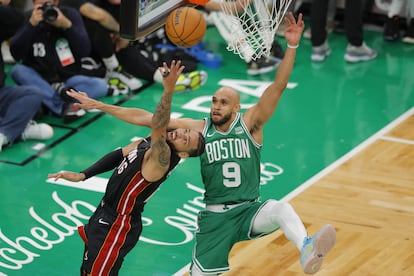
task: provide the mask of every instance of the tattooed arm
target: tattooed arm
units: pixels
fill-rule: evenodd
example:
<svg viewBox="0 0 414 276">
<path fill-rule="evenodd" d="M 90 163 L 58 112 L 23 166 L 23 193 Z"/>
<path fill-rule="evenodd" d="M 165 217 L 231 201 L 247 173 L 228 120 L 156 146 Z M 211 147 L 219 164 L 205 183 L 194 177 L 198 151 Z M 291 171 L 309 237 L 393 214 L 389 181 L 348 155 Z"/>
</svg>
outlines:
<svg viewBox="0 0 414 276">
<path fill-rule="evenodd" d="M 159 68 L 161 72 L 170 72 L 163 79 L 164 91 L 153 115 L 151 123 L 152 132 L 151 137 L 151 147 L 146 154 L 142 168 L 142 172 L 145 178 L 150 181 L 154 181 L 160 179 L 165 173 L 168 170 L 170 161 L 171 150 L 166 141 L 167 139 L 167 129 L 170 119 L 172 97 L 177 79 L 185 67 L 181 65 L 181 61 L 175 61 L 173 60 L 169 69 L 166 63 L 163 64 L 163 68 Z"/>
</svg>

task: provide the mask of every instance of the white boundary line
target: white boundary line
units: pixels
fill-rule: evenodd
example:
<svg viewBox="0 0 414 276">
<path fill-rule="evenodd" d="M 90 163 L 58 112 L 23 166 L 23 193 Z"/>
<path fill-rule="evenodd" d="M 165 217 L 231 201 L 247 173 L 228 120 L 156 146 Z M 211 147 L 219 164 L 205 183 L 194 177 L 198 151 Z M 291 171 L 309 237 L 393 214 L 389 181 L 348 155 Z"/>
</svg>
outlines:
<svg viewBox="0 0 414 276">
<path fill-rule="evenodd" d="M 377 140 L 382 138 L 385 134 L 400 124 L 409 117 L 414 114 L 414 107 L 404 113 L 399 117 L 380 130 L 357 146 L 346 154 L 318 173 L 302 184 L 296 189 L 284 197 L 283 196 L 282 201 L 288 201 L 297 196 L 322 178 L 347 161 L 366 148 Z M 189 271 L 190 264 L 185 265 L 185 266 L 171 276 L 181 276 Z M 399 140 L 395 138 L 393 139 L 385 138 L 397 142 L 403 142 L 402 139 Z M 408 140 L 404 140 L 406 144 Z"/>
<path fill-rule="evenodd" d="M 385 137 L 381 137 L 380 139 L 392 141 L 393 142 L 402 143 L 414 145 L 414 140 L 410 140 L 398 138 L 387 136 L 383 136 Z"/>
</svg>

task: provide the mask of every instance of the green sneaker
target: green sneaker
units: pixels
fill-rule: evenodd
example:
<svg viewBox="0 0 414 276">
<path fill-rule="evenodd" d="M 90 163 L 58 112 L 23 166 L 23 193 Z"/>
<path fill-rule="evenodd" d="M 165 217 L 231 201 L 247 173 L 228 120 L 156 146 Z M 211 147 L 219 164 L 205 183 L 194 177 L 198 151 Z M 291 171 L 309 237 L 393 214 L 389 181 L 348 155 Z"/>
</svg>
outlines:
<svg viewBox="0 0 414 276">
<path fill-rule="evenodd" d="M 117 78 L 109 78 L 108 81 L 109 88 L 108 89 L 108 96 L 115 96 L 128 94 L 129 90 L 129 87 L 119 79 Z"/>
<path fill-rule="evenodd" d="M 199 88 L 206 82 L 207 78 L 207 72 L 203 71 L 191 71 L 193 72 L 185 73 L 180 75 L 175 86 L 175 92 L 178 92 L 191 91 Z"/>
<path fill-rule="evenodd" d="M 105 76 L 107 80 L 115 79 L 119 79 L 120 83 L 121 82 L 131 90 L 135 90 L 139 89 L 143 85 L 141 81 L 130 74 L 123 69 L 122 66 L 119 66 L 113 70 L 108 70 Z"/>
<path fill-rule="evenodd" d="M 304 272 L 308 274 L 313 274 L 317 272 L 320 268 L 324 257 L 333 247 L 336 241 L 336 231 L 332 225 L 327 224 L 322 227 L 313 237 L 306 237 L 301 251 L 301 256 L 300 261 Z"/>
</svg>

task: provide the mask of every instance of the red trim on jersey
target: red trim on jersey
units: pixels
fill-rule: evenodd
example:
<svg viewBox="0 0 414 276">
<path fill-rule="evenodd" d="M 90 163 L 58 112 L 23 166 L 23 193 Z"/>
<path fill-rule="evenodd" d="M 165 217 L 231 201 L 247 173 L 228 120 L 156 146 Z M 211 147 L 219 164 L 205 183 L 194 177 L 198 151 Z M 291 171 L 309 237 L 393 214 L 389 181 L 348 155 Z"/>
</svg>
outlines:
<svg viewBox="0 0 414 276">
<path fill-rule="evenodd" d="M 87 238 L 85 230 L 83 225 L 78 227 L 78 232 L 81 238 L 87 246 L 88 244 L 88 238 Z"/>
<path fill-rule="evenodd" d="M 131 228 L 131 217 L 129 214 L 132 212 L 135 205 L 136 199 L 143 190 L 152 183 L 147 181 L 142 176 L 141 172 L 137 172 L 131 179 L 120 198 L 119 202 L 116 209 L 118 215 L 107 235 L 95 260 L 91 270 L 91 275 L 109 275 L 110 272 L 115 263 L 118 258 L 120 250 L 124 244 L 127 236 Z"/>
<path fill-rule="evenodd" d="M 151 182 L 146 181 L 142 175 L 141 172 L 137 172 L 131 179 L 126 188 L 121 196 L 117 206 L 116 211 L 120 214 L 129 214 L 132 212 L 135 205 L 136 199 L 143 190 L 151 184 Z"/>
<path fill-rule="evenodd" d="M 131 229 L 131 216 L 127 215 L 118 215 L 116 219 L 112 225 L 94 262 L 91 271 L 91 275 L 109 275 L 111 270 L 118 258 L 120 250 L 124 244 L 127 236 Z"/>
</svg>

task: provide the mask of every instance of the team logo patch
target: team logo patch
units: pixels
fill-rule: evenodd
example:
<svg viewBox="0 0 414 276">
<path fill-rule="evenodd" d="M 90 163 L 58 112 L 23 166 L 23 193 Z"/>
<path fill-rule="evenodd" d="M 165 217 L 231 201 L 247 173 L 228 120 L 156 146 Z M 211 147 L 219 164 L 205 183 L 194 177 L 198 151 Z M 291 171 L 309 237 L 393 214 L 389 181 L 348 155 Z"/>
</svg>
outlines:
<svg viewBox="0 0 414 276">
<path fill-rule="evenodd" d="M 239 126 L 240 127 L 236 127 L 235 129 L 235 133 L 238 134 L 242 134 L 243 132 L 243 128 Z"/>
</svg>

